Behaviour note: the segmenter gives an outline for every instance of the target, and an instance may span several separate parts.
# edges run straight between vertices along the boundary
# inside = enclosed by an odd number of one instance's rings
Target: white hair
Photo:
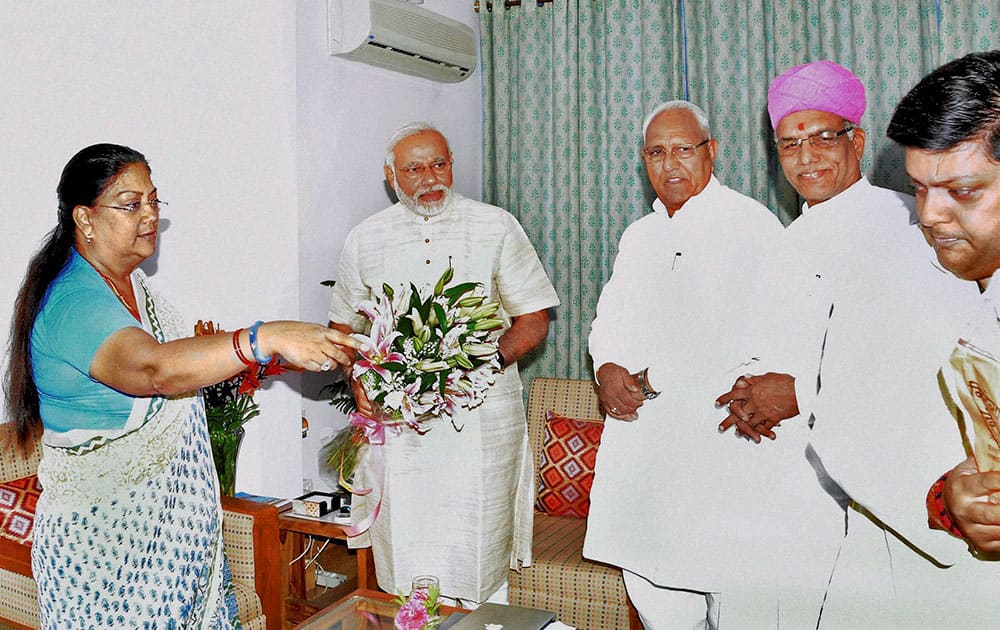
[[[390,136],[386,144],[386,159],[385,164],[395,173],[394,163],[395,161],[394,149],[399,142],[411,136],[427,131],[432,131],[444,136],[436,127],[429,123],[418,121],[414,121],[405,124],[394,131]],[[447,139],[445,141],[447,147]]]
[[[661,113],[668,110],[685,110],[691,112],[695,118],[701,130],[705,136],[711,137],[709,121],[708,117],[704,110],[689,101],[683,100],[671,100],[658,105],[645,117],[642,127],[642,134],[644,140],[649,126],[653,120]]]

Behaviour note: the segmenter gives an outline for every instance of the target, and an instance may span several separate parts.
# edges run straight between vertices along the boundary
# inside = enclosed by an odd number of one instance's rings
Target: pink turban
[[[783,118],[792,113],[805,110],[817,110],[832,113],[858,124],[866,107],[864,85],[853,73],[832,61],[822,60],[793,67],[774,79],[768,91],[768,110],[772,128],[776,128]]]

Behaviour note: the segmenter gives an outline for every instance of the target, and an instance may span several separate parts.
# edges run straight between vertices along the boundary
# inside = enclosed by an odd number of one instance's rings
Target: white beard
[[[444,212],[450,205],[453,199],[452,189],[441,184],[437,184],[431,187],[418,189],[413,196],[406,195],[400,188],[398,184],[394,184],[394,189],[400,202],[411,211],[418,215],[426,217],[431,217],[436,216]],[[439,201],[426,203],[419,201],[419,196],[434,191],[441,191],[445,194]]]

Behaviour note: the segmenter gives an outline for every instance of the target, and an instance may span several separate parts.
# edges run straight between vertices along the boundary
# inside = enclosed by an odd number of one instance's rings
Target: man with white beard
[[[453,158],[443,134],[426,123],[408,123],[393,133],[387,144],[385,176],[400,202],[362,221],[347,236],[337,273],[329,313],[330,327],[346,332],[363,331],[367,321],[358,312],[359,304],[381,293],[384,282],[400,292],[413,284],[426,296],[447,268],[454,268],[453,283],[480,282],[489,300],[499,302],[504,328],[499,340],[499,362],[505,369],[497,374],[483,404],[473,409],[458,408],[454,416],[455,431],[448,420],[429,420],[430,430],[422,434],[407,429],[396,435],[386,432],[384,448],[384,488],[380,512],[368,531],[348,541],[352,547],[372,546],[379,586],[387,592],[408,592],[413,577],[426,573],[439,577],[442,594],[469,606],[486,600],[506,602],[508,569],[531,564],[533,474],[517,360],[546,339],[550,308],[560,303],[534,249],[516,218],[501,208],[465,198],[451,189]],[[355,487],[372,488],[371,494],[353,497],[353,519],[356,524],[371,512],[378,499],[380,482],[370,462],[362,462],[355,478]],[[357,381],[352,383],[359,412],[370,417],[376,412]]]

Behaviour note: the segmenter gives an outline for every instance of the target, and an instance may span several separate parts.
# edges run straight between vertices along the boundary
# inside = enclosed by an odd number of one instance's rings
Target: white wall
[[[479,66],[473,75],[458,84],[439,83],[396,73],[327,54],[326,1],[312,0],[297,3],[298,186],[301,227],[299,244],[302,318],[326,322],[330,290],[318,283],[334,277],[344,237],[355,224],[394,202],[383,181],[384,143],[394,129],[409,121],[424,120],[438,126],[448,138],[455,158],[455,190],[479,199],[482,179],[481,78]],[[334,482],[328,471],[321,471],[316,452],[335,429],[347,423],[345,417],[322,400],[315,400],[324,379],[305,377],[303,409],[311,428],[304,445],[305,476],[314,480],[316,489],[329,488]],[[478,18],[470,1],[426,0],[422,7],[468,24],[478,34]]]
[[[326,4],[323,0],[242,2],[236,1],[38,0],[0,3],[0,79],[1,85],[0,213],[5,232],[0,279],[0,343],[6,348],[12,304],[27,261],[56,219],[55,189],[62,166],[80,147],[106,141],[130,145],[148,155],[162,199],[167,200],[158,255],[144,265],[156,284],[190,319],[209,318],[230,329],[259,319],[299,318],[325,323],[327,293],[318,283],[331,276],[344,237],[351,224],[389,203],[381,183],[382,144],[392,127],[410,118],[427,118],[441,124],[456,150],[456,189],[478,195],[481,166],[479,74],[456,86],[435,84],[326,56],[325,41]],[[299,378],[292,374],[258,395],[263,416],[251,422],[240,460],[237,485],[240,490],[289,496],[301,490],[303,451]],[[428,0],[424,7],[476,24],[470,1]],[[338,422],[326,403],[312,403],[306,414],[320,427]],[[307,441],[307,475],[315,476],[315,447]]]

